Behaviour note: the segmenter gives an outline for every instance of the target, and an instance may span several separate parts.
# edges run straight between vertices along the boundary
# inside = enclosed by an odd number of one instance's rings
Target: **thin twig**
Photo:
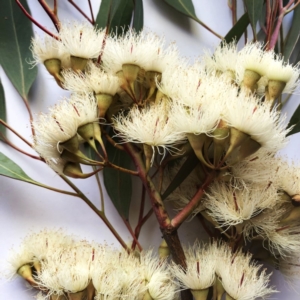
[[[75,7],[78,11],[80,13],[93,25],[94,25],[94,24],[93,20],[88,17],[80,8],[77,4],[72,1],[74,0],[68,0],[69,3]]]
[[[207,177],[205,181],[195,194],[188,204],[171,220],[171,223],[172,227],[177,228],[189,217],[191,213],[199,203],[207,187],[211,184],[215,177],[215,173],[212,171]]]
[[[3,142],[4,142],[9,146],[19,152],[29,157],[37,160],[44,161],[40,156],[36,156],[29,153],[23,150],[15,145],[11,142],[4,136],[0,133],[1,137],[2,135]]]
[[[73,182],[69,180],[66,176],[62,175],[59,176],[70,186],[85,203],[98,215],[108,228],[121,245],[124,249],[130,252],[130,250],[127,245],[112,225],[107,218],[104,212],[98,209],[97,208],[81,191],[77,186],[73,184]]]
[[[30,147],[33,148],[33,145],[28,141],[24,138],[16,131],[11,127],[4,121],[1,118],[0,120],[0,124],[2,124],[3,125],[17,136],[25,143]]]
[[[55,11],[52,11],[48,5],[45,1],[46,0],[38,0],[38,1],[45,11],[53,23],[58,32],[59,32],[60,28],[60,22],[57,16],[54,12]]]
[[[54,34],[48,30],[34,19],[26,10],[22,4],[21,4],[19,0],[15,0],[17,4],[29,20],[39,28],[46,33],[52,37],[57,40],[60,40],[59,37]]]
[[[130,170],[116,165],[110,162],[107,162],[105,165],[105,166],[110,167],[128,174],[136,176],[138,175],[138,172],[136,171]]]
[[[92,20],[92,23],[94,26],[95,22],[95,21],[92,7],[91,2],[92,1],[88,0],[89,7]]]
[[[115,147],[120,150],[124,151],[124,147],[121,145],[115,142],[109,135],[105,130],[100,131],[103,133],[101,134],[104,134],[108,142]]]

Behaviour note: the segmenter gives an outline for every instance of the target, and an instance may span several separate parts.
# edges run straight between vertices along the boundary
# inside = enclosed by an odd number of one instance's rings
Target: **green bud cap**
[[[113,96],[108,94],[96,94],[95,97],[96,97],[99,113],[99,117],[101,118],[105,118],[106,113],[111,104],[112,104],[113,100]]]
[[[196,135],[192,133],[187,133],[187,137],[189,142],[195,153],[198,159],[206,166],[210,168],[214,168],[214,166],[209,163],[211,162],[206,161],[206,160],[203,155],[203,154],[205,143],[209,138],[206,134],[202,133],[203,134]]]
[[[237,154],[231,162],[231,164],[234,164],[243,160],[247,157],[253,154],[261,148],[261,144],[251,138],[247,139],[249,140],[244,141],[244,142],[240,147],[238,150]]]
[[[123,64],[122,67],[123,75],[126,80],[130,83],[132,83],[137,79],[140,69],[141,68],[137,65],[131,64]]]
[[[233,127],[231,127],[230,130],[230,144],[225,156],[226,158],[232,154],[238,147],[248,139],[251,137],[247,134]]]
[[[59,59],[54,58],[52,59],[48,59],[44,61],[44,65],[49,73],[53,76],[55,77],[56,76],[59,74],[60,74],[61,66],[61,60]]]
[[[83,58],[74,56],[71,55],[70,60],[71,64],[71,68],[76,72],[78,73],[84,71],[85,68],[87,64],[88,60],[87,58]]]
[[[135,91],[134,84],[136,80],[137,79],[141,68],[139,66],[132,64],[123,64],[122,66],[122,70],[123,80],[122,80],[125,84],[122,85],[122,88],[127,91],[129,90],[131,92],[130,94],[134,99],[135,97]],[[125,79],[125,83],[124,81]]]
[[[160,72],[152,71],[146,71],[145,76],[145,84],[146,88],[149,88],[149,90],[148,94],[147,99],[149,99],[154,95],[155,91],[157,88],[156,83],[156,79],[159,83],[161,80],[161,74]]]
[[[98,169],[93,172],[84,174],[81,169],[80,164],[76,163],[68,162],[65,166],[63,172],[63,174],[72,178],[79,178],[84,179],[89,177],[93,175],[99,171],[99,169]]]
[[[76,134],[75,136],[68,140],[64,142],[59,144],[59,146],[63,148],[64,149],[65,149],[72,153],[76,153],[78,151],[79,147],[79,142],[78,137]]]
[[[258,73],[252,70],[246,69],[244,74],[243,83],[242,81],[242,86],[248,89],[252,92],[254,92],[255,91],[257,87],[257,83],[261,77],[262,76]]]
[[[170,253],[170,250],[165,240],[163,239],[159,247],[158,252],[160,258],[165,258],[169,257]]]
[[[61,155],[61,158],[69,162],[85,164],[86,165],[99,165],[99,163],[98,162],[91,159],[90,159],[86,156],[79,150],[77,152],[73,153],[68,151],[69,150],[64,150]]]
[[[209,289],[207,288],[208,289],[198,290],[192,290],[191,288],[191,292],[195,300],[206,300],[207,298],[207,294],[208,296]]]
[[[94,125],[93,123],[89,123],[78,127],[77,133],[87,142],[88,142],[91,147],[97,152],[96,143],[95,145],[94,130]]]
[[[286,82],[275,80],[269,80],[268,84],[266,88],[266,100],[274,102],[282,93],[286,85]]]
[[[33,277],[32,276],[32,270],[30,265],[28,264],[26,264],[22,266],[17,270],[17,274],[24,278],[26,281],[32,285],[36,284],[36,283]]]

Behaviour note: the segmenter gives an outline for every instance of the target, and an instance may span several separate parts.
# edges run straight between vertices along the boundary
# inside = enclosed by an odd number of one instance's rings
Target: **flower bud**
[[[88,59],[80,57],[72,56],[70,57],[71,67],[77,73],[84,71],[85,68],[87,64],[88,60]]]
[[[243,83],[242,81],[242,86],[248,89],[252,92],[254,92],[255,91],[257,87],[257,83],[261,76],[260,74],[252,70],[246,69],[244,74]]]
[[[158,253],[160,257],[161,258],[165,259],[166,258],[170,255],[170,250],[165,240],[163,239],[159,247],[158,252]]]
[[[269,80],[268,84],[266,88],[266,100],[273,102],[280,96],[286,85],[286,82],[281,81],[277,80]]]
[[[105,118],[106,113],[108,109],[112,103],[113,99],[113,96],[108,94],[96,94],[95,97],[96,97],[99,113],[99,117],[101,118]]]
[[[192,293],[195,300],[205,300],[207,299],[208,291],[209,293],[209,288],[201,290],[192,290],[191,288],[191,293]]]

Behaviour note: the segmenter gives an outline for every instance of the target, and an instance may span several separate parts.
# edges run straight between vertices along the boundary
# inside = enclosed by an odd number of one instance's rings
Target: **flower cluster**
[[[118,251],[106,245],[91,243],[68,236],[59,231],[45,230],[39,233],[33,234],[25,238],[19,250],[12,253],[9,263],[11,276],[18,274],[39,291],[38,299],[75,299],[102,300],[125,299],[132,300],[136,299],[171,300],[176,299],[178,288],[167,266],[166,262],[154,257],[153,251],[144,251],[137,254]]]
[[[26,238],[18,251],[13,251],[9,262],[11,275],[18,274],[39,291],[37,300],[52,299],[80,299],[97,300],[126,299],[131,300],[138,299],[171,300],[177,299],[180,288],[191,289],[195,299],[206,299],[210,287],[217,288],[216,296],[221,297],[225,292],[227,299],[237,299],[252,300],[259,296],[264,297],[275,291],[269,284],[269,276],[261,267],[252,262],[250,255],[245,255],[240,252],[233,253],[225,243],[216,242],[206,245],[197,242],[191,247],[185,250],[187,265],[186,270],[174,264],[170,266],[165,259],[155,258],[153,251],[143,251],[139,253],[129,253],[115,250],[108,246],[89,242],[65,235],[62,231],[46,230],[39,233],[32,234]]]
[[[181,147],[187,140],[201,162],[212,169],[221,167],[226,163],[234,164],[243,160],[260,149],[274,153],[285,145],[287,131],[283,120],[279,119],[279,112],[274,107],[277,98],[284,92],[295,90],[298,82],[299,68],[288,65],[272,51],[266,52],[260,43],[249,43],[239,53],[234,43],[222,44],[212,56],[206,54],[192,66],[179,56],[177,49],[173,44],[166,46],[163,38],[152,33],[128,31],[121,36],[104,36],[103,31],[98,31],[84,24],[62,24],[59,40],[50,42],[46,37],[43,43],[39,36],[33,40],[32,49],[37,62],[41,60],[47,68],[49,61],[64,60],[58,53],[63,48],[70,60],[70,65],[61,63],[55,72],[50,71],[60,85],[76,94],[88,93],[95,98],[98,106],[98,117],[110,120],[121,143],[130,142],[142,144],[147,166],[153,164],[156,150],[165,157],[167,149],[173,153],[179,153]],[[259,81],[263,81],[265,85],[264,93],[259,97],[251,92],[256,91]],[[47,152],[38,151],[47,162],[52,159]],[[82,46],[87,38],[93,47]],[[210,157],[204,154],[214,151],[214,156]],[[276,79],[273,74],[284,74]],[[79,65],[79,60],[84,60],[84,64]],[[272,70],[281,68],[279,73]],[[37,128],[43,121],[33,126]],[[57,143],[61,142],[57,135]],[[96,57],[101,61],[95,62]]]
[[[252,261],[260,258],[280,266],[282,270],[286,270],[284,260],[298,255],[300,248],[299,221],[300,211],[298,206],[300,192],[298,168],[290,165],[276,155],[287,143],[287,135],[291,129],[286,126],[285,118],[280,115],[280,96],[284,93],[294,92],[299,84],[300,66],[291,66],[273,51],[265,51],[264,45],[258,42],[248,43],[239,51],[235,43],[222,43],[213,54],[206,53],[193,64],[181,58],[175,45],[166,45],[164,39],[150,32],[137,33],[130,30],[120,36],[108,35],[85,24],[62,24],[58,40],[35,38],[31,44],[36,62],[42,62],[61,87],[71,91],[72,95],[51,109],[49,114],[41,114],[33,124],[35,149],[56,172],[70,176],[83,178],[92,174],[82,174],[80,164],[103,167],[111,166],[103,139],[124,150],[129,149],[122,145],[127,143],[142,157],[138,170],[145,169],[144,180],[150,168],[159,166],[159,194],[164,188],[177,209],[185,211],[182,215],[199,216],[208,229],[218,230],[220,236],[231,243],[231,249],[220,242],[207,246],[197,245],[186,251],[187,270],[174,266],[173,271],[183,287],[191,289],[196,299],[206,299],[209,288],[214,287],[219,299],[225,291],[227,299],[254,299],[259,296],[264,297],[275,290],[268,287],[269,275]],[[29,264],[29,269],[34,271],[28,280],[40,287],[47,286],[43,294],[65,295],[88,292],[91,281],[96,293],[96,299],[112,299],[121,295],[125,299],[174,299],[176,292],[174,282],[164,262],[150,260],[151,254],[141,253],[139,259],[131,255],[110,250],[106,247],[86,244],[73,244],[62,249],[54,250],[49,259],[38,259],[42,272],[35,265],[35,254],[27,264],[22,259],[18,270]],[[86,257],[86,272],[82,270],[79,277],[74,257]],[[91,159],[84,154],[81,145],[87,142],[97,155],[97,159]],[[60,280],[64,275],[79,284],[74,287]],[[67,270],[57,271],[62,263],[62,258],[69,263]],[[47,278],[52,281],[54,272],[57,276],[53,283],[46,283]],[[133,275],[128,268],[133,266],[136,270]],[[239,246],[247,255],[242,254],[242,250],[235,251]],[[121,267],[111,264],[116,260]],[[102,266],[95,269],[95,264]]]

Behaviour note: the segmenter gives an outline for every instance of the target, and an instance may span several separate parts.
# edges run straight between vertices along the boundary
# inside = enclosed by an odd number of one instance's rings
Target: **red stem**
[[[59,37],[54,34],[48,30],[39,23],[28,13],[24,7],[20,2],[19,0],[15,0],[17,4],[29,20],[39,28],[52,37],[57,40],[59,40]]]
[[[58,18],[55,13],[51,10],[47,3],[43,0],[38,0],[38,1],[45,11],[53,23],[58,32],[59,32],[60,28],[60,22]]]
[[[89,7],[92,20],[92,23],[94,26],[95,22],[95,21],[92,7],[91,2],[92,1],[88,0]]]
[[[68,0],[68,2],[76,8],[93,26],[94,24],[93,20],[88,17],[80,8],[77,4],[72,1],[74,0]]]
[[[215,173],[211,172],[207,177],[205,181],[202,186],[201,186],[193,197],[187,205],[171,220],[171,226],[175,228],[179,228],[179,227],[190,215],[192,211],[196,208],[200,201],[207,187],[211,184],[215,177]]]

